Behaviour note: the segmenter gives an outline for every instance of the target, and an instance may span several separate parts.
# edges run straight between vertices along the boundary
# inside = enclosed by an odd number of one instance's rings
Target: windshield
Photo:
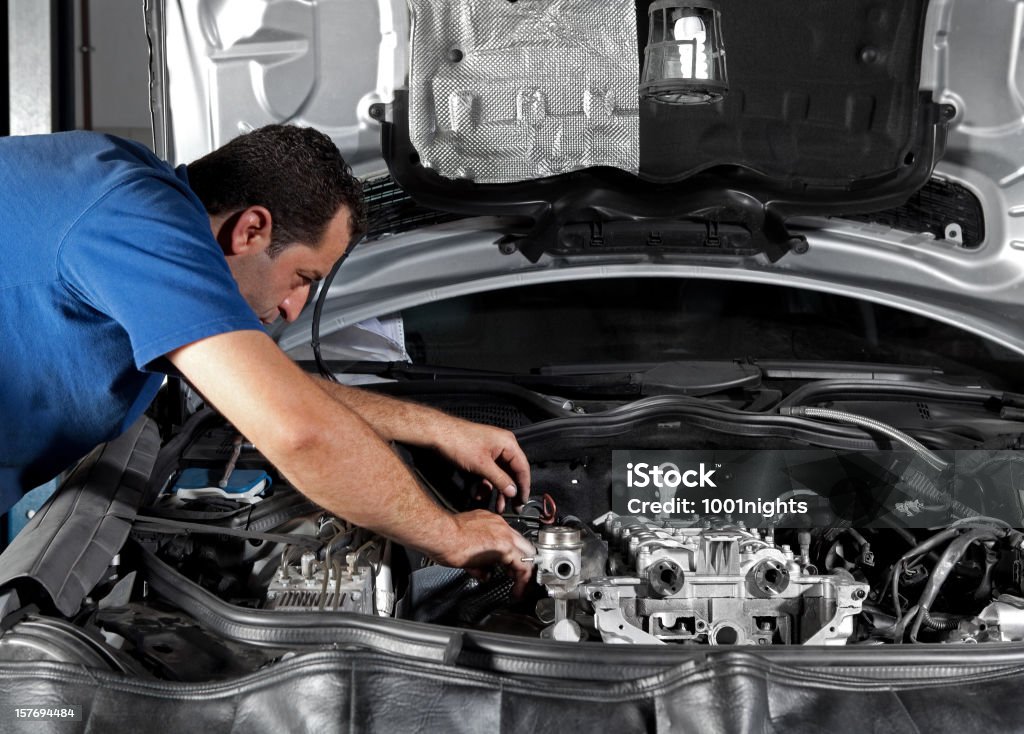
[[[960,329],[910,313],[856,299],[789,287],[707,280],[626,278],[532,285],[487,292],[425,304],[401,312],[406,348],[412,363],[507,372],[526,372],[543,365],[627,362],[655,362],[718,358],[731,359],[873,362],[936,367],[950,374],[981,374],[995,385],[1013,384],[1022,365],[1022,356]]]

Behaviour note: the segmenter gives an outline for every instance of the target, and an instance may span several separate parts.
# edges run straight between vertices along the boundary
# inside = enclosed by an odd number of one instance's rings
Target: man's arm
[[[331,513],[423,552],[445,565],[474,568],[498,564],[508,565],[519,592],[529,579],[530,567],[520,559],[533,554],[532,545],[494,514],[484,511],[450,514],[435,504],[423,491],[406,468],[368,423],[337,400],[324,400],[323,389],[280,351],[266,334],[256,331],[235,331],[204,339],[173,351],[167,356],[179,371],[305,495]]]
[[[378,394],[362,389],[337,384],[315,377],[317,383],[332,397],[360,416],[386,441],[392,440],[435,449],[463,469],[482,476],[490,486],[500,488],[497,505],[498,512],[503,512],[506,501],[518,496],[518,503],[528,500],[530,489],[529,463],[514,435],[509,431],[460,419],[428,407]]]

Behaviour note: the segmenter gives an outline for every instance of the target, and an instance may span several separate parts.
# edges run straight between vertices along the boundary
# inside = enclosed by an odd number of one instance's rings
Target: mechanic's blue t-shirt
[[[262,329],[260,322],[242,298],[201,203],[188,186],[185,166],[174,169],[138,143],[82,131],[43,136],[0,138],[0,494],[0,513],[4,512],[29,489],[53,477],[99,443],[114,438],[130,426],[152,401],[162,381],[160,357],[183,345],[226,331]]]

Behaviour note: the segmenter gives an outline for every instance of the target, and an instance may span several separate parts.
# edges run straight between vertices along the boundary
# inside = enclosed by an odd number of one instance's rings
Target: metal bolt
[[[863,63],[871,64],[876,62],[879,58],[879,54],[878,50],[872,47],[864,47],[860,53],[860,58]]]
[[[864,589],[856,589],[852,595],[855,600],[863,600],[867,595]]]

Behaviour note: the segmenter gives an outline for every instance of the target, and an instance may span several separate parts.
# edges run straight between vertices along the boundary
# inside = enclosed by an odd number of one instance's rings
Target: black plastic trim
[[[802,215],[836,215],[852,212],[874,211],[898,206],[928,181],[935,164],[944,152],[949,113],[949,106],[933,103],[929,91],[919,94],[918,117],[914,126],[913,164],[903,167],[886,179],[844,187],[783,187],[752,170],[737,166],[722,166],[699,172],[677,183],[655,183],[615,168],[592,168],[554,177],[518,183],[483,185],[464,180],[449,180],[422,166],[409,137],[408,90],[396,90],[389,121],[382,123],[382,150],[394,180],[417,202],[432,209],[471,215],[488,215],[524,218],[534,223],[516,244],[521,253],[534,263],[545,253],[566,251],[562,227],[598,222],[642,220],[671,226],[679,220],[706,220],[743,226],[751,235],[750,246],[776,261],[791,249],[802,249],[803,241],[786,230],[785,218]],[[665,247],[654,247],[651,252],[664,255]]]
[[[998,391],[979,389],[955,388],[924,383],[906,382],[888,382],[872,380],[823,380],[801,386],[788,395],[772,410],[777,410],[780,406],[805,405],[826,400],[837,400],[869,397],[873,400],[897,400],[922,399],[984,404],[991,403],[994,408],[1002,404],[1002,393]]]
[[[101,579],[128,536],[131,525],[130,519],[137,511],[159,447],[159,436],[155,424],[143,416],[119,438],[98,447],[78,465],[59,489],[36,514],[0,557],[0,588],[17,581],[31,580],[39,584],[49,595],[58,611],[68,617],[78,611],[85,597]]]
[[[877,437],[860,429],[787,416],[751,413],[716,405],[705,401],[677,396],[655,396],[638,400],[605,412],[554,419],[515,431],[521,444],[553,438],[580,437],[591,439],[620,435],[645,422],[685,418],[689,424],[736,435],[788,438],[827,448],[858,451],[873,450],[891,445],[885,438]]]

